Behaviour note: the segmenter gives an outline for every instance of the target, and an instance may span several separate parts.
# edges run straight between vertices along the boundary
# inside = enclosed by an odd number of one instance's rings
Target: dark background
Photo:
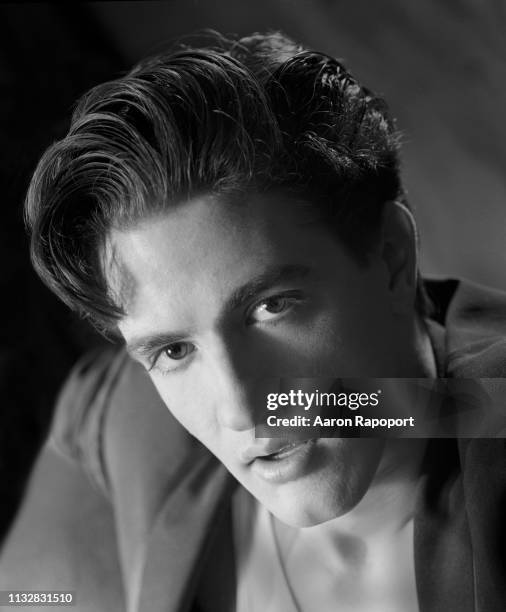
[[[28,3],[0,5],[0,112],[2,211],[0,226],[0,476],[0,540],[14,516],[33,461],[47,431],[56,392],[69,368],[85,349],[103,341],[66,310],[40,283],[30,266],[21,208],[31,171],[46,146],[64,134],[75,99],[93,85],[120,75],[135,61],[171,39],[209,27],[233,35],[279,28],[308,46],[343,58],[359,79],[386,96],[404,134],[404,175],[410,199],[416,209],[422,240],[422,271],[433,275],[460,276],[506,289],[506,121],[506,4],[501,0],[421,0],[413,3],[402,0],[176,0],[164,2],[111,2],[66,4]]]

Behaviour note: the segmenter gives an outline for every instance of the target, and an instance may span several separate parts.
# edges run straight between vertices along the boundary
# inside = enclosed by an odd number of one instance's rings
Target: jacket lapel
[[[465,508],[470,528],[470,537],[474,562],[474,582],[476,605],[476,612],[504,612],[506,598],[506,447],[504,439],[464,439],[458,440],[459,452],[463,466],[463,486],[465,493]]]
[[[236,608],[236,570],[235,555],[232,525],[232,506],[230,502],[216,518],[213,528],[212,537],[202,557],[201,569],[195,603],[195,612],[234,612]]]
[[[415,562],[421,612],[448,610],[484,612],[503,612],[506,599],[506,583],[504,572],[506,565],[506,529],[503,524],[506,513],[506,445],[504,439],[479,439],[433,440],[430,444],[428,473],[419,499],[415,530]],[[506,299],[504,292],[487,289],[473,283],[452,281],[440,285],[446,289],[436,309],[444,326],[444,364],[442,376],[456,378],[478,378],[492,405],[501,411],[496,422],[500,425],[506,414]],[[441,335],[434,343],[441,362]]]
[[[477,612],[497,612],[505,610],[506,594],[506,448],[505,431],[499,432],[506,416],[506,297],[504,292],[465,282],[461,284],[448,310],[447,321],[447,347],[449,376],[481,378],[481,384],[491,400],[491,404],[497,411],[496,427],[489,435],[499,437],[488,439],[464,439],[458,440],[465,496],[465,506],[470,528],[470,536],[474,561],[474,581]]]
[[[138,606],[138,611],[163,612],[184,612],[191,609],[207,550],[211,544],[216,525],[227,508],[231,490],[235,486],[235,482],[223,466],[207,450],[203,449],[199,456],[191,457],[186,466],[177,488],[173,490],[158,514],[148,539],[141,590]]]
[[[457,442],[453,440],[440,439],[429,441],[426,459],[426,474],[423,478],[420,486],[415,519],[414,541],[416,578],[420,612],[433,612],[448,611],[471,612],[475,610],[474,604],[473,561],[466,509],[467,505],[460,470]]]

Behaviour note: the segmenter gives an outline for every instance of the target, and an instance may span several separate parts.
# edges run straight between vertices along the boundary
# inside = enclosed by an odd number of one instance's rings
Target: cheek
[[[304,371],[300,376],[350,377],[373,376],[376,369],[374,365],[384,359],[388,344],[385,340],[390,337],[390,326],[388,321],[368,305],[357,304],[345,309],[330,303],[323,307],[315,318],[292,338],[290,349],[291,359],[298,359],[299,369]]]
[[[313,346],[315,358],[319,355],[328,361],[330,370],[321,374],[342,377],[358,377],[377,376],[393,355],[394,322],[387,302],[368,295],[360,292],[356,295],[349,295],[347,300],[330,299],[313,328],[314,337],[318,339],[318,346]]]
[[[163,401],[172,414],[181,425],[208,448],[212,448],[212,443],[217,435],[214,415],[209,393],[205,393],[195,382],[184,377],[153,373],[151,378]]]

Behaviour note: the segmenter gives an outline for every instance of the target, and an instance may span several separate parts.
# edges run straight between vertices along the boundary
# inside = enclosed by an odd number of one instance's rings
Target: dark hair
[[[114,227],[126,227],[201,192],[228,197],[237,193],[277,189],[307,198],[334,229],[336,235],[360,261],[365,261],[376,233],[385,201],[403,198],[399,175],[398,134],[383,99],[359,84],[339,61],[322,53],[307,51],[279,32],[229,41],[203,48],[181,48],[142,61],[125,76],[94,88],[78,102],[67,136],[47,149],[36,169],[26,198],[26,216],[31,232],[31,260],[41,277],[68,305],[103,328],[112,328],[125,312],[108,290],[101,259],[109,231]]]

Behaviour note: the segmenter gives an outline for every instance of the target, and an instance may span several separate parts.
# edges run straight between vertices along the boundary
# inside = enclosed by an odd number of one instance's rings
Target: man
[[[384,101],[359,84],[336,59],[304,49],[280,34],[255,35],[214,48],[184,49],[144,61],[124,77],[91,90],[76,108],[68,135],[45,153],[34,175],[27,198],[33,261],[41,276],[65,302],[103,330],[123,337],[130,359],[123,350],[88,357],[73,373],[59,400],[49,452],[56,472],[55,450],[73,458],[79,472],[79,505],[88,498],[83,469],[102,492],[87,515],[86,535],[97,541],[79,559],[58,530],[70,562],[77,565],[61,587],[75,585],[82,609],[107,608],[123,592],[127,610],[366,610],[371,611],[500,610],[506,601],[500,567],[505,540],[491,544],[504,503],[505,466],[503,441],[443,441],[339,438],[283,439],[255,437],[255,406],[273,378],[504,376],[504,296],[451,282],[431,285],[436,308],[432,318],[425,286],[418,275],[416,230],[399,178],[398,136]],[[99,584],[93,554],[109,571],[108,585]],[[67,474],[57,485],[61,499],[77,481]],[[69,535],[78,509],[67,506],[63,521]],[[117,543],[102,524],[114,520]],[[161,413],[153,386],[171,414]],[[116,545],[122,574],[116,568]]]

